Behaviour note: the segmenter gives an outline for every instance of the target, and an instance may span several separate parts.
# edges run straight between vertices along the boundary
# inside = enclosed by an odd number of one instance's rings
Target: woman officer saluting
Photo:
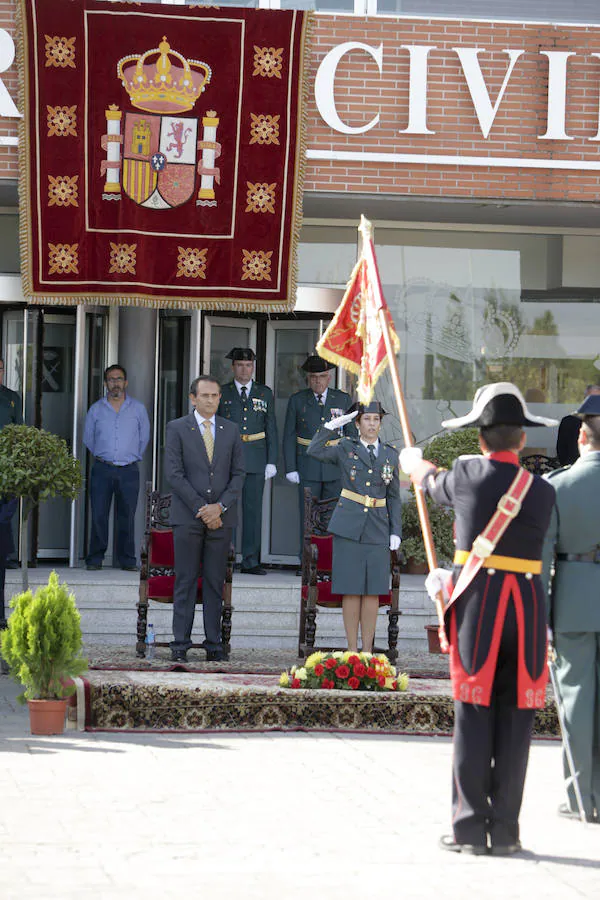
[[[332,592],[343,595],[343,617],[349,651],[358,651],[358,632],[360,623],[363,651],[372,653],[380,595],[389,593],[390,575],[390,550],[397,550],[401,542],[401,509],[399,485],[398,452],[390,445],[379,440],[381,421],[386,412],[377,401],[367,405],[356,403],[346,413],[328,422],[316,433],[307,449],[307,453],[323,462],[337,463],[341,471],[342,491],[328,527],[333,537]],[[335,446],[325,446],[331,438],[331,432],[341,428],[356,417],[359,438],[343,437]]]

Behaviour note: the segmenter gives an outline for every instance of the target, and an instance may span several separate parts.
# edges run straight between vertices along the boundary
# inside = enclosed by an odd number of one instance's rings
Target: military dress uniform
[[[550,473],[545,476],[556,491],[556,506],[552,515],[544,549],[544,580],[550,585],[549,596],[550,617],[556,652],[556,675],[564,709],[566,730],[575,764],[586,818],[597,821],[600,813],[600,518],[598,514],[598,497],[600,493],[600,451],[588,451],[570,466]],[[569,809],[574,812],[577,808],[574,791],[570,781],[566,758],[564,764]],[[586,398],[579,410],[594,408],[600,414],[600,396]],[[553,562],[555,570],[554,577],[550,578]]]
[[[234,381],[222,386],[222,395],[217,414],[238,424],[243,444],[246,473],[242,496],[242,569],[260,567],[262,516],[262,506],[265,478],[265,468],[267,464],[277,465],[278,442],[273,393],[270,388],[252,381],[249,386],[246,399],[242,399]]]
[[[0,385],[0,430],[9,424],[23,424],[21,408],[21,399],[16,392],[7,388],[3,385]]]
[[[341,494],[329,524],[329,530],[333,535],[332,592],[340,594],[376,595],[388,593],[390,572],[390,534],[401,536],[401,509],[399,483],[398,452],[392,445],[379,441],[377,456],[372,459],[367,449],[358,437],[345,437],[333,446],[327,446],[332,434],[330,430],[321,427],[307,449],[308,456],[325,464],[335,464],[341,475]]]
[[[320,406],[313,391],[307,388],[292,395],[289,399],[284,427],[283,448],[286,472],[297,471],[300,477],[299,493],[300,513],[300,531],[303,535],[304,501],[304,488],[309,488],[316,499],[338,498],[341,488],[340,472],[336,463],[319,461],[316,457],[307,455],[308,447],[314,435],[324,423],[346,412],[352,404],[352,400],[346,392],[333,388],[327,389],[324,403]],[[356,427],[351,423],[344,429],[346,434],[356,435]],[[332,444],[339,439],[340,435],[329,432],[329,439]]]
[[[554,491],[541,477],[535,476],[520,505],[510,506],[517,513],[473,579],[445,610],[445,629],[450,645],[450,667],[455,705],[452,794],[453,840],[443,836],[442,849],[479,853],[488,852],[488,839],[492,854],[505,855],[519,851],[519,817],[535,710],[545,703],[547,619],[542,573],[542,549],[554,502]],[[452,581],[455,586],[476,539],[485,530],[520,469],[517,452],[504,451],[456,459],[450,471],[440,470],[423,461],[411,476],[435,502],[454,508],[456,544]],[[519,426],[553,425],[557,422],[530,414],[521,393],[511,383],[499,383],[481,388],[475,396],[473,411],[463,417],[441,423],[446,427],[511,425]]]

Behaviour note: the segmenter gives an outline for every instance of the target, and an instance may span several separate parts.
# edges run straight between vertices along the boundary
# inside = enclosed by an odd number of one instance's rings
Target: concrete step
[[[235,646],[252,649],[292,649],[297,645],[299,625],[300,579],[290,572],[270,571],[266,577],[234,574],[232,595],[233,611],[232,639]],[[59,576],[74,594],[80,612],[84,639],[90,643],[126,645],[135,642],[139,583],[139,575],[115,569],[104,569],[100,572],[89,572],[84,569],[57,567]],[[435,611],[424,589],[424,578],[420,576],[402,576],[400,592],[399,648],[426,649],[425,625],[436,623]],[[317,615],[317,642],[344,647],[344,633],[341,609],[319,609]],[[151,602],[147,620],[153,624],[158,640],[169,640],[171,635],[172,605]],[[20,570],[8,570],[6,581],[7,598],[22,590]],[[51,569],[41,567],[28,570],[31,590],[47,582]],[[377,642],[381,647],[386,641],[387,615],[381,610],[378,620]],[[203,640],[202,615],[197,612],[193,639]]]

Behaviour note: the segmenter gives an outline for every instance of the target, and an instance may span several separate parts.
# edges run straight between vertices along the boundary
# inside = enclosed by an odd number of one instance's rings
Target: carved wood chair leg
[[[139,658],[145,658],[146,652],[147,617],[148,609],[148,601],[140,599],[137,605],[138,614],[137,621],[137,631],[136,654]]]
[[[306,610],[305,623],[306,648],[308,652],[308,656],[313,651],[315,642],[316,632],[316,618],[317,612],[316,607],[311,607]]]
[[[232,626],[232,612],[233,610],[232,606],[224,605],[222,612],[222,620],[221,635],[223,648],[228,654],[230,651],[230,642]]]
[[[391,663],[395,664],[398,655],[397,650],[397,645],[399,633],[398,620],[400,614],[398,610],[391,609],[388,612],[389,621],[388,626],[388,657]]]

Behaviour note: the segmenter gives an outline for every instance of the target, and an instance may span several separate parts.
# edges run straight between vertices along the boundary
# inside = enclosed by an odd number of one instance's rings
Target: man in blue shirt
[[[116,545],[117,560],[121,568],[128,571],[137,571],[134,535],[134,520],[139,491],[139,464],[150,438],[150,424],[146,410],[142,403],[127,395],[127,377],[125,369],[119,365],[111,365],[104,371],[107,395],[92,405],[87,413],[84,432],[84,443],[94,458],[90,482],[91,513],[92,517],[90,540],[86,561],[88,570],[100,570],[107,546],[110,507],[114,495],[117,524]]]

